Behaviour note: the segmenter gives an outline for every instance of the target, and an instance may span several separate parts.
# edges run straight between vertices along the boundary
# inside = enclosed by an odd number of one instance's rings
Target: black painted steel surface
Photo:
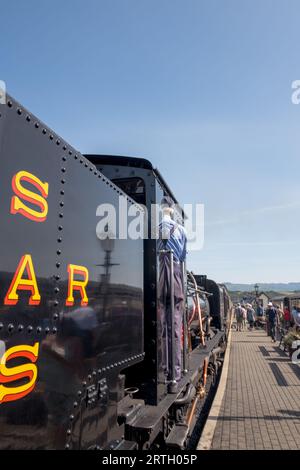
[[[151,217],[151,204],[160,204],[163,196],[168,195],[177,201],[158,171],[147,160],[128,157],[98,156],[83,156],[8,96],[7,105],[0,105],[0,407],[0,449],[67,448],[74,449],[138,447],[151,444],[159,434],[167,435],[174,423],[174,410],[179,414],[180,403],[174,403],[187,386],[199,387],[204,361],[211,358],[211,349],[224,341],[224,332],[218,332],[204,349],[197,348],[189,354],[184,375],[179,384],[178,395],[169,395],[162,367],[162,332],[157,299],[159,263],[157,240],[151,236],[158,225],[158,216]],[[148,210],[147,226],[149,238],[144,240],[118,237],[119,197],[127,201],[128,208],[143,203]],[[207,299],[204,294],[203,306],[212,314],[215,327],[222,329],[227,312],[226,293],[222,287],[202,276],[207,290],[214,295]],[[100,240],[101,231],[98,224],[100,217],[98,209],[101,204],[110,204],[116,212],[116,239]],[[184,215],[181,209],[174,215],[182,224]],[[166,418],[170,428],[165,427]]]
[[[114,206],[118,216],[118,200],[120,195],[126,196],[101,174],[91,163],[12,99],[8,97],[7,104],[0,107],[0,355],[2,359],[0,371],[0,448],[89,448],[96,445],[101,446],[121,438],[123,430],[117,424],[117,402],[123,392],[119,376],[120,371],[143,359],[143,246],[141,240],[114,240],[107,243],[100,241],[96,234],[97,217],[96,211],[99,204],[109,203]],[[12,198],[18,194],[14,185],[15,177],[21,170],[48,184],[48,195],[44,197],[48,210],[44,221],[37,221],[12,208]],[[89,276],[85,289],[88,300],[87,306],[83,301],[84,291],[74,288],[74,305],[66,305],[70,280],[70,266],[85,267]],[[17,291],[18,299],[13,305],[6,299],[18,266],[23,283]],[[26,280],[32,281],[32,273],[36,278],[36,284],[41,300],[30,306],[30,298],[35,288],[26,286]],[[40,195],[39,187],[25,177],[20,181],[24,189]],[[21,194],[19,198],[27,207],[40,213],[43,207]],[[75,269],[73,280],[83,281],[85,272]],[[20,271],[20,262],[29,258],[33,264]],[[31,380],[33,384],[32,390],[21,391]],[[9,376],[5,375],[5,358]],[[24,353],[27,347],[35,349],[30,352]]]

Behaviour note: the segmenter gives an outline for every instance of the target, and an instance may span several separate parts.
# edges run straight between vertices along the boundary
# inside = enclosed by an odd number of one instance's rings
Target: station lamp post
[[[111,267],[120,265],[117,263],[111,263],[111,254],[113,251],[115,242],[113,234],[109,232],[105,232],[98,237],[103,252],[104,250],[104,263],[100,264],[96,264],[96,266],[100,266],[105,268],[104,274],[100,274],[100,285],[101,293],[103,297],[103,310],[104,318],[107,319],[109,315],[109,311],[107,309],[109,291],[111,284]]]
[[[258,297],[259,289],[259,285],[257,283],[254,285],[256,299],[256,303],[258,306]]]

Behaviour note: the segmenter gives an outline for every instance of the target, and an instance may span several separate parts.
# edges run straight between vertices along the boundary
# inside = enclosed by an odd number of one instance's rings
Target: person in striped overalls
[[[171,312],[170,283],[174,282],[174,319],[175,341],[175,378],[177,383],[181,378],[181,348],[182,322],[184,302],[184,291],[182,273],[182,264],[185,260],[186,256],[186,247],[187,239],[185,230],[183,226],[173,220],[174,214],[174,205],[173,200],[167,196],[162,199],[161,204],[163,217],[159,229],[159,239],[158,243],[159,261],[159,306],[162,334],[162,355],[163,367],[167,380],[170,380],[171,366],[171,344],[172,340],[171,335]],[[171,249],[173,253],[173,279],[171,279],[170,260],[168,253]]]

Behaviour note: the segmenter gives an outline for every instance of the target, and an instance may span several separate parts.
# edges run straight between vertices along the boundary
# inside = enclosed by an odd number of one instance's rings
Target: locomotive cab
[[[143,364],[138,365],[126,374],[128,384],[131,385],[129,378],[133,375],[135,386],[138,380],[139,391],[136,396],[143,398],[147,404],[156,405],[167,395],[167,387],[163,370],[162,371],[161,328],[158,310],[158,274],[159,268],[157,240],[153,235],[158,225],[158,214],[152,210],[153,204],[160,205],[163,196],[169,195],[176,205],[175,218],[184,225],[184,213],[180,208],[174,195],[161,175],[148,160],[140,158],[99,155],[85,155],[89,160],[106,176],[138,203],[143,204],[146,208],[148,218],[146,222],[148,236],[144,240],[144,303],[145,307],[144,324],[144,334],[145,356]]]

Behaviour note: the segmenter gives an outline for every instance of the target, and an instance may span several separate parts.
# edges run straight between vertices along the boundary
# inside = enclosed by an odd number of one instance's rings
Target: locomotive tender
[[[141,449],[163,446],[185,448],[193,431],[199,406],[203,404],[210,384],[207,375],[214,380],[226,340],[226,323],[228,319],[229,299],[225,289],[203,276],[195,276],[197,285],[186,282],[186,305],[183,347],[183,376],[176,394],[169,394],[161,363],[161,332],[157,301],[158,262],[157,241],[151,238],[134,240],[123,238],[100,240],[96,233],[98,204],[112,203],[118,215],[120,195],[126,199],[128,206],[140,210],[140,203],[148,208],[166,195],[177,201],[159,172],[146,159],[95,155],[82,155],[8,95],[6,104],[0,105],[0,433],[0,449]],[[147,222],[150,234],[154,223],[149,214]],[[184,223],[184,214],[180,209],[176,216]],[[205,329],[205,344],[201,344],[201,334]]]

